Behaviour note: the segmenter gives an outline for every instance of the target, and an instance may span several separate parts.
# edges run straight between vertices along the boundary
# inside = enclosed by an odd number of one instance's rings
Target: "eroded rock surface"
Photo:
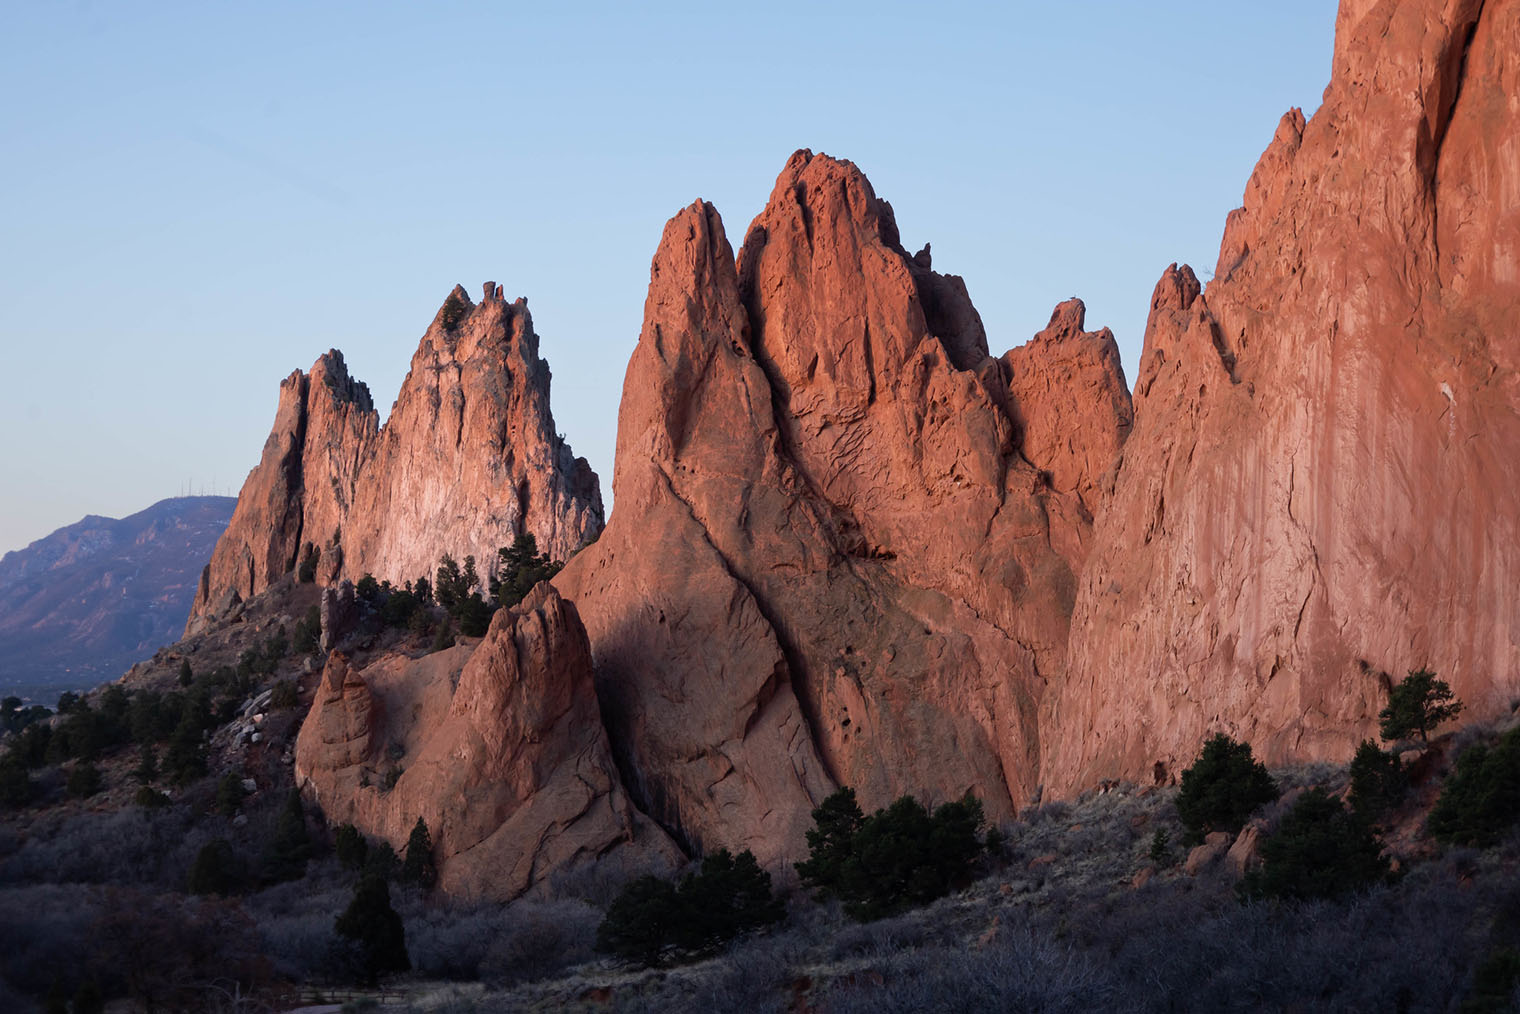
[[[629,868],[668,866],[681,858],[667,836],[632,807],[619,781],[598,712],[589,645],[574,606],[544,583],[515,609],[498,611],[485,638],[474,648],[463,645],[414,659],[392,654],[357,672],[339,652],[329,656],[313,705],[296,743],[296,779],[334,824],[349,822],[401,849],[419,815],[428,823],[444,890],[457,895],[508,900],[583,864],[615,857]]]
[[[1046,781],[1058,792],[1074,792],[1101,777],[1175,776],[1211,730],[1247,738],[1266,761],[1348,759],[1386,699],[1377,673],[1430,666],[1482,717],[1507,708],[1520,680],[1520,497],[1520,341],[1520,6],[1513,0],[1344,2],[1338,19],[1332,83],[1312,120],[1294,110],[1283,118],[1225,231],[1214,279],[1204,290],[1187,268],[1170,268],[1156,288],[1134,395],[1136,419],[1108,506],[1101,510],[1075,610],[1069,672],[1053,690],[1041,737]]]
[[[790,159],[735,262],[716,210],[699,202],[670,220],[654,259],[642,333],[625,381],[614,482],[618,509],[606,532],[555,580],[585,618],[614,742],[629,785],[655,818],[693,847],[749,847],[765,860],[800,851],[810,808],[838,783],[851,784],[870,807],[908,791],[939,801],[973,790],[1001,817],[1037,787],[1036,711],[1046,671],[1061,667],[1094,493],[1130,423],[1128,395],[1110,334],[1083,334],[1080,304],[1061,310],[1041,343],[1061,347],[1058,357],[1025,352],[994,360],[961,279],[933,272],[927,250],[910,257],[901,245],[892,210],[853,164],[802,150]]]
[[[505,302],[500,286],[488,283],[478,305],[456,288],[423,337],[389,419],[381,428],[367,386],[350,378],[340,352],[321,356],[309,374],[294,373],[282,383],[275,425],[259,463],[245,483],[232,520],[205,573],[188,628],[196,629],[230,590],[247,599],[316,550],[317,578],[324,584],[369,573],[397,584],[433,573],[441,554],[475,555],[484,574],[496,551],[524,531],[533,534],[541,551],[562,560],[600,532],[603,514],[598,477],[556,432],[549,404],[550,374],[524,300]]]

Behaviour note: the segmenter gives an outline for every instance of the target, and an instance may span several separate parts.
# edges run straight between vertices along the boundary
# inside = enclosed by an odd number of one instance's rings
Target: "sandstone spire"
[[[282,383],[276,423],[260,463],[245,482],[234,517],[205,572],[189,626],[193,629],[234,594],[247,598],[293,568],[311,546],[320,552],[319,575],[323,581],[369,574],[398,583],[431,573],[442,553],[473,554],[484,564],[521,532],[533,533],[541,550],[562,560],[601,531],[602,507],[597,476],[556,432],[549,406],[550,373],[524,300],[505,302],[500,287],[488,282],[479,305],[455,288],[424,335],[389,419],[381,428],[366,386],[349,378],[340,352],[328,352],[306,374],[296,373]]]

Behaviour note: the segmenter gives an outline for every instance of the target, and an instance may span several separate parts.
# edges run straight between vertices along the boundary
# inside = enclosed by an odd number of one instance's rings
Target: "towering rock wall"
[[[1060,308],[1034,351],[990,358],[981,324],[959,278],[934,273],[927,250],[910,257],[900,245],[893,212],[852,164],[803,151],[791,158],[735,262],[715,209],[699,202],[670,220],[654,259],[642,333],[625,380],[614,481],[619,509],[600,541],[572,561],[555,583],[580,608],[595,658],[603,709],[624,776],[655,818],[690,846],[748,847],[765,860],[798,850],[811,806],[839,782],[856,786],[868,806],[909,790],[939,801],[973,790],[1001,815],[1036,791],[1037,707],[1046,674],[1062,667],[1070,610],[1090,528],[1090,500],[1130,424],[1129,399],[1110,333],[1083,333],[1080,304]]]
[[[500,287],[488,282],[479,305],[456,288],[424,335],[389,420],[381,427],[366,385],[351,379],[338,351],[321,356],[309,374],[294,373],[282,383],[275,424],[260,461],[245,483],[231,523],[204,574],[188,626],[193,630],[232,597],[256,594],[294,567],[309,546],[319,550],[319,577],[324,581],[369,574],[398,583],[431,573],[442,553],[474,554],[483,567],[520,532],[533,533],[541,550],[563,560],[600,531],[603,513],[597,476],[556,433],[549,405],[550,371],[538,354],[538,341],[524,300],[505,302]]]
[[[1156,288],[1134,395],[1136,420],[1077,595],[1068,673],[1052,690],[1042,729],[1043,777],[1056,790],[1069,793],[1104,777],[1166,777],[1188,763],[1209,730],[1248,738],[1269,761],[1346,757],[1374,727],[1386,673],[1433,667],[1477,714],[1496,713],[1520,687],[1520,497],[1520,66],[1520,4],[1511,0],[1348,0],[1339,13],[1332,82],[1316,116],[1285,115],[1226,228],[1214,279],[1204,291],[1187,268],[1170,268]]]

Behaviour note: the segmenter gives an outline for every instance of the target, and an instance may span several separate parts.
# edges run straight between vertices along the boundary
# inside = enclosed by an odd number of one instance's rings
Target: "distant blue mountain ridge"
[[[84,690],[116,678],[134,663],[179,638],[194,597],[201,572],[230,519],[236,500],[230,497],[179,497],[164,500],[121,520],[91,515],[0,558],[0,693],[50,705],[63,690]]]

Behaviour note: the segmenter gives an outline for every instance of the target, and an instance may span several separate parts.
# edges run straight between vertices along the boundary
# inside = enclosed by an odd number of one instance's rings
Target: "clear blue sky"
[[[800,146],[855,160],[894,207],[909,250],[932,240],[936,269],[964,275],[996,354],[1038,331],[1059,299],[1082,296],[1090,325],[1114,328],[1133,380],[1151,288],[1172,260],[1212,267],[1224,221],[1282,113],[1295,104],[1312,113],[1328,80],[1335,8],[1331,0],[1276,3],[730,4],[656,5],[77,3],[15,1],[0,6],[0,428],[0,551],[16,548],[88,513],[122,516],[192,486],[235,493],[268,435],[279,379],[336,346],[388,410],[419,337],[454,282],[475,294],[487,278],[528,299],[551,368],[557,425],[609,484],[622,372],[638,335],[649,261],[666,218],[698,196],[715,202],[736,247],[789,154]]]

